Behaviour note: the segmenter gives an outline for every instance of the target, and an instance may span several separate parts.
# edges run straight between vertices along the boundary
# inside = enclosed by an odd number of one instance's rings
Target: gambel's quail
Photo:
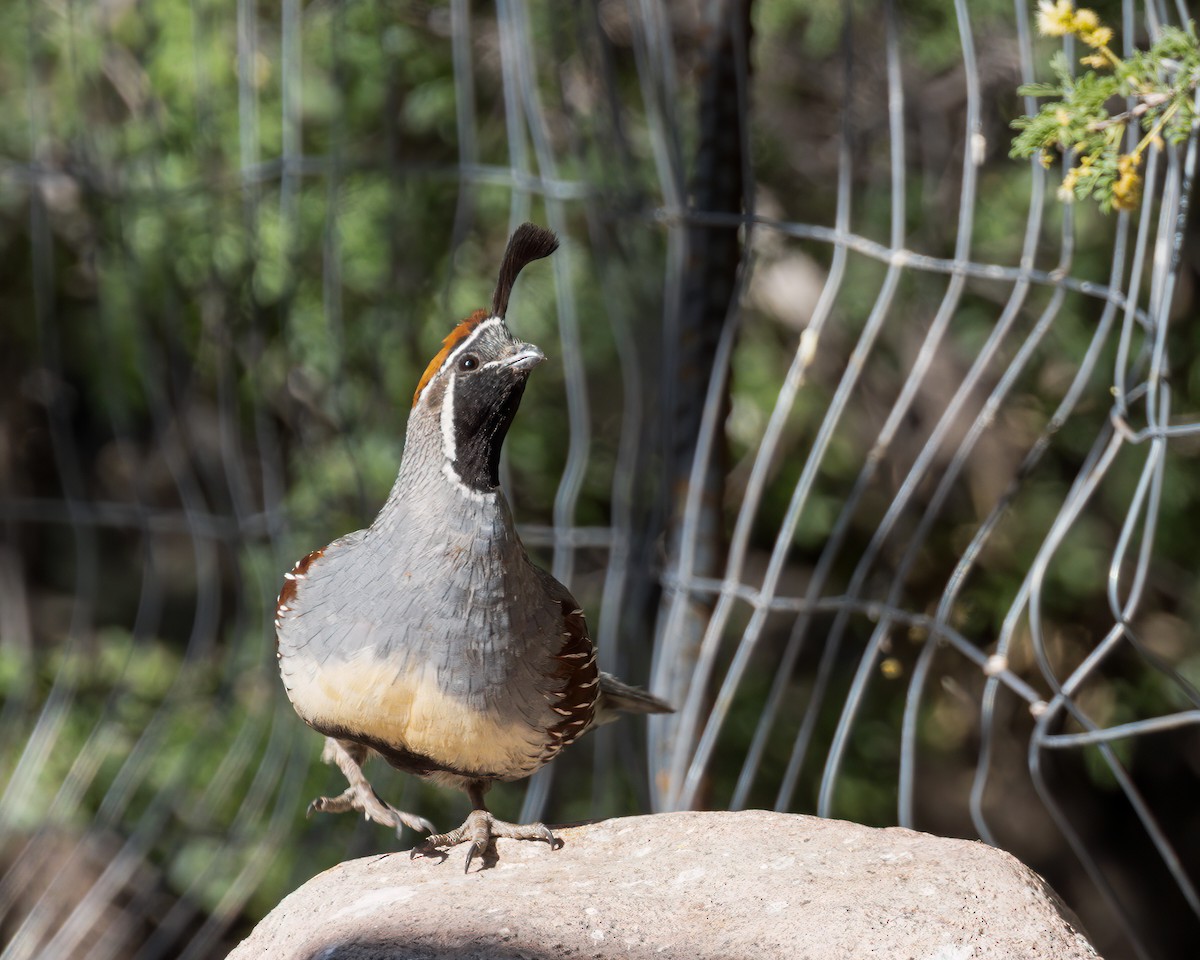
[[[433,832],[428,820],[393,808],[378,797],[361,768],[372,750],[403,771],[467,791],[473,810],[459,829],[428,837],[414,852],[431,852],[470,840],[467,864],[485,849],[491,837],[555,840],[543,823],[515,825],[493,818],[483,798],[492,782],[518,780],[535,772],[586,731],[623,713],[668,713],[670,705],[599,670],[582,610],[565,587],[530,561],[519,538],[498,475],[501,446],[518,408],[529,372],[545,359],[541,349],[513,338],[504,321],[510,293],[521,268],[558,248],[554,233],[527,223],[514,232],[505,253],[489,312],[480,310],[454,328],[416,386],[398,478],[373,524],[306,555],[285,576],[275,619],[282,679],[297,714],[327,739],[322,758],[339,766],[350,785],[339,797],[314,799],[308,812],[358,811],[380,824]]]

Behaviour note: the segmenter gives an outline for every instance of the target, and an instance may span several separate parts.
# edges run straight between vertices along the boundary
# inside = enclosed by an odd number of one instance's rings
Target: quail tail
[[[479,855],[482,859],[495,837],[522,840],[544,840],[554,849],[561,845],[549,828],[543,823],[515,824],[497,819],[487,810],[483,797],[487,785],[479,783],[471,783],[467,788],[473,809],[461,826],[447,833],[429,836],[411,850],[410,859],[415,858],[419,855],[432,855],[469,841],[464,868],[464,872],[468,872],[474,858]]]
[[[367,780],[361,768],[367,756],[367,749],[358,743],[327,737],[322,756],[324,762],[337,764],[351,785],[337,797],[318,797],[309,804],[306,815],[310,816],[315,812],[335,813],[355,810],[376,823],[394,828],[398,835],[403,825],[420,832],[432,833],[435,828],[431,822],[425,818],[398,810],[381,799]]]
[[[608,673],[600,672],[599,695],[596,705],[594,725],[598,726],[616,720],[622,714],[646,714],[674,712],[674,708],[665,701],[640,688],[627,684]]]

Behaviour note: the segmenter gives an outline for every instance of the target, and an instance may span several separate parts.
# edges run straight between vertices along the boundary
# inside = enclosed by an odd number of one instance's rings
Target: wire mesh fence
[[[291,887],[338,860],[396,845],[376,827],[302,814],[337,778],[281,693],[270,620],[283,571],[307,551],[370,521],[399,465],[406,398],[446,330],[484,302],[511,226],[531,218],[559,232],[564,249],[519,283],[510,317],[515,333],[547,351],[510,436],[503,474],[527,546],[585,605],[605,668],[645,683],[678,706],[676,715],[599,730],[530,781],[496,793],[498,810],[562,821],[656,809],[771,807],[979,838],[1017,853],[1054,883],[1107,957],[1190,957],[1200,931],[1200,760],[1195,536],[1198,375],[1193,228],[1186,217],[1196,143],[1150,148],[1140,210],[1111,216],[1054,199],[1060,171],[1007,158],[1010,119],[1035,107],[1016,87],[1041,76],[1056,41],[1035,38],[1025,4],[618,4],[347,3],[25,3],[0,39],[0,270],[5,348],[0,354],[0,680],[3,684],[0,919],[4,957],[219,956]],[[1127,51],[1190,13],[1181,5],[1127,3],[1101,10]],[[462,811],[442,790],[376,771],[381,794],[444,825]]]

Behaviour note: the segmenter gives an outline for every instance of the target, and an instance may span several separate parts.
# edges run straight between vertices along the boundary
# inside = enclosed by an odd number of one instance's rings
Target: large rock
[[[463,875],[465,847],[455,848],[444,862],[395,853],[344,863],[316,877],[285,899],[231,955],[230,960],[399,960],[403,958],[735,958],[949,960],[1095,960],[1097,955],[1042,880],[1010,855],[977,842],[939,838],[899,828],[879,829],[804,816],[753,811],[737,813],[679,813],[611,820],[558,831],[564,846],[554,852],[541,842],[499,840],[495,866]]]

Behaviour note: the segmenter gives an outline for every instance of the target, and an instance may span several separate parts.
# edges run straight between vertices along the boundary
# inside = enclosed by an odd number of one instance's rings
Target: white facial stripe
[[[492,368],[502,367],[511,365],[514,362],[512,357],[503,358],[486,362],[479,367],[479,370],[484,370]]]
[[[452,351],[448,355],[442,365],[442,370],[445,370],[453,364],[462,353],[472,346],[475,341],[487,330],[504,322],[498,317],[492,317],[483,321]]]
[[[444,366],[457,358],[459,354],[472,345],[474,341],[490,328],[504,323],[500,317],[491,317],[480,322],[470,335],[463,340],[447,357]]]
[[[447,463],[451,463],[457,459],[454,420],[454,398],[456,377],[452,371],[448,377],[444,393],[440,418],[440,422],[443,450]]]
[[[501,317],[490,317],[480,322],[478,326],[452,351],[448,354],[439,369],[438,374],[431,378],[417,398],[417,402],[419,402],[439,375],[455,362],[459,355],[470,347],[476,339],[488,329],[494,326],[504,324]]]
[[[442,463],[442,472],[460,494],[469,499],[478,502],[490,502],[496,497],[496,491],[482,491],[471,488],[460,479],[453,467],[451,461],[447,460]]]

